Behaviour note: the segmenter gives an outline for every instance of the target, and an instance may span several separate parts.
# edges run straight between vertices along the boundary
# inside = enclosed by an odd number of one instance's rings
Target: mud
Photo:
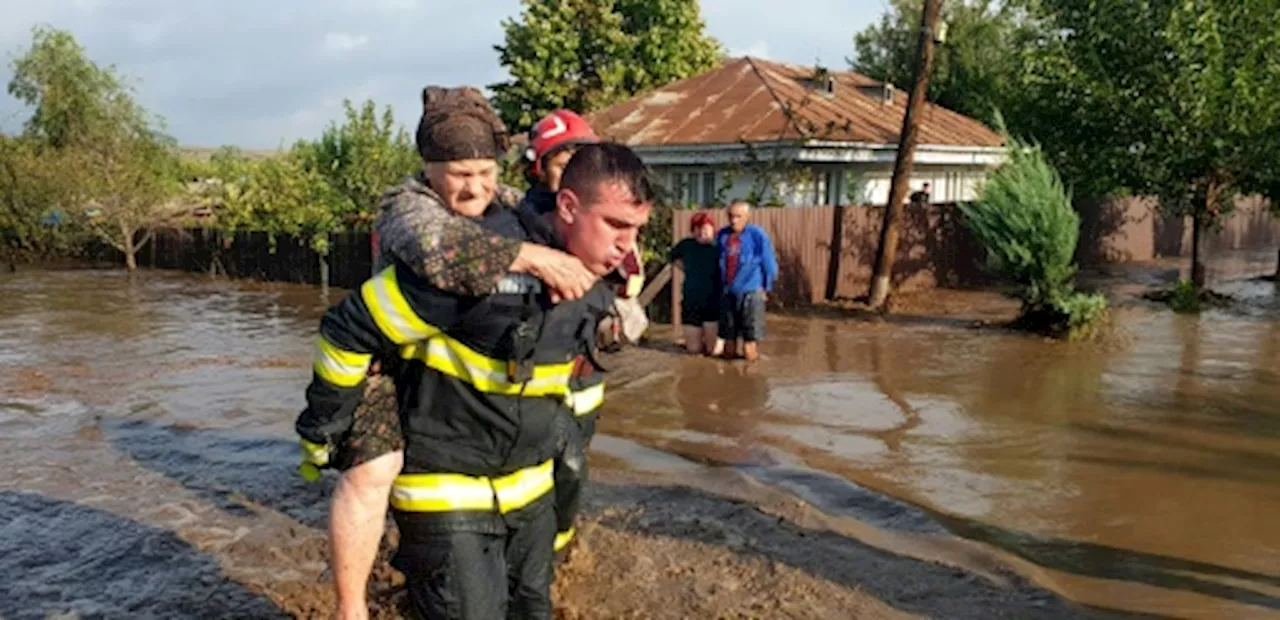
[[[584,544],[562,571],[556,590],[567,617],[731,618],[892,618],[917,617],[980,618],[1079,618],[1091,615],[1007,572],[986,574],[923,559],[914,559],[875,547],[840,532],[803,503],[756,489],[726,498],[724,483],[713,491],[682,485],[655,485],[600,481],[592,491],[593,516],[585,530]]]
[[[1060,343],[973,326],[992,324],[1017,306],[995,294],[963,293],[897,301],[900,319],[851,321],[841,314],[771,317],[763,361],[754,366],[681,356],[659,326],[651,344],[611,358],[610,398],[592,452],[593,481],[579,544],[559,573],[555,594],[559,618],[1060,618],[1093,617],[1264,618],[1280,616],[1280,398],[1280,301],[1271,282],[1235,282],[1219,286],[1239,303],[1195,318],[1176,316],[1137,296],[1137,276],[1113,273],[1106,284],[1119,293],[1117,337],[1105,343]],[[2,618],[323,617],[331,605],[323,527],[332,478],[312,485],[298,478],[292,425],[309,375],[310,340],[321,312],[342,295],[308,287],[219,282],[178,274],[21,270],[0,280],[0,468],[0,611]],[[378,618],[398,617],[400,577],[382,562],[372,587]]]

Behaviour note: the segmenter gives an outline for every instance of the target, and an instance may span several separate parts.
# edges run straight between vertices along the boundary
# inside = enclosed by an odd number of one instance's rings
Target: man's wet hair
[[[618,143],[603,142],[580,146],[567,164],[561,179],[561,188],[571,190],[588,206],[595,201],[597,189],[604,183],[617,183],[631,192],[636,205],[651,203],[656,200],[657,192],[646,167],[633,150],[626,146]]]

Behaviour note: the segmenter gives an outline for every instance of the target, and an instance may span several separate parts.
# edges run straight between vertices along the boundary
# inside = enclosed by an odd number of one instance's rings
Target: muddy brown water
[[[1246,301],[1240,309],[1184,318],[1135,302],[1117,311],[1118,334],[1105,344],[1064,344],[933,321],[876,324],[813,318],[771,317],[764,360],[753,366],[680,356],[664,349],[634,352],[635,365],[614,381],[593,454],[599,466],[709,485],[726,472],[799,499],[820,513],[878,533],[875,543],[909,554],[942,539],[981,546],[1031,582],[1089,606],[1167,618],[1280,618],[1280,304],[1271,283],[1229,284]],[[277,617],[285,615],[272,583],[324,580],[323,523],[328,486],[306,484],[293,474],[292,420],[301,405],[316,319],[339,296],[308,287],[219,282],[183,274],[74,270],[0,274],[0,469],[0,618],[93,617]]]

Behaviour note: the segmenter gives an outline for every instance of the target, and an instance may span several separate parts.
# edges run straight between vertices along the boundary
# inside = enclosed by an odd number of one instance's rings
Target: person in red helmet
[[[528,133],[528,146],[524,156],[528,164],[526,175],[532,186],[525,196],[520,205],[541,215],[554,210],[563,170],[579,146],[601,142],[599,138],[582,116],[570,110],[560,109],[551,112],[536,122]],[[627,281],[626,290],[621,292],[621,298],[632,298],[639,294],[643,281],[643,264],[638,248],[627,255],[618,271]]]
[[[557,528],[554,549],[562,560],[575,537],[575,521],[580,509],[582,491],[587,481],[586,449],[594,435],[600,405],[603,401],[605,368],[599,364],[594,353],[575,360],[569,400],[577,433],[567,433],[554,464]],[[528,133],[528,147],[524,155],[529,165],[525,173],[532,186],[521,202],[520,208],[538,214],[555,212],[562,174],[581,146],[601,142],[586,120],[572,111],[561,109],[551,112],[536,122]],[[648,325],[644,310],[635,299],[643,284],[643,266],[638,248],[632,248],[615,271],[625,285],[620,286],[608,315],[601,321],[592,345],[593,350],[614,348],[624,342],[636,343]]]
[[[532,189],[525,195],[528,203],[543,212],[553,210],[555,203],[555,194],[560,188],[560,180],[566,165],[579,146],[599,142],[599,139],[585,119],[571,111],[562,109],[553,111],[535,123],[528,133],[528,146],[524,155],[528,165],[526,174]]]
[[[528,165],[526,175],[533,187],[525,194],[520,206],[539,214],[546,214],[555,209],[557,192],[560,188],[560,180],[566,165],[580,146],[600,142],[599,138],[581,115],[569,110],[559,109],[549,113],[535,123],[528,133],[528,146],[524,155]],[[638,247],[630,253],[619,267],[618,272],[627,281],[626,289],[619,292],[622,299],[634,298],[638,295],[643,284],[643,265]],[[624,337],[613,326],[618,325],[617,321],[606,321],[604,326],[614,332],[605,342],[617,342]]]

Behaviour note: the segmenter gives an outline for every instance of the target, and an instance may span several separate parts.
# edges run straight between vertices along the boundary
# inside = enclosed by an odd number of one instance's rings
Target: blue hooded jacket
[[[725,292],[735,296],[761,290],[771,293],[778,274],[778,267],[774,250],[770,239],[763,229],[753,224],[748,224],[740,235],[740,247],[736,274],[732,282],[728,282],[724,288]],[[731,228],[725,227],[718,232],[716,241],[719,252],[720,273],[727,274],[728,239],[732,233]]]

